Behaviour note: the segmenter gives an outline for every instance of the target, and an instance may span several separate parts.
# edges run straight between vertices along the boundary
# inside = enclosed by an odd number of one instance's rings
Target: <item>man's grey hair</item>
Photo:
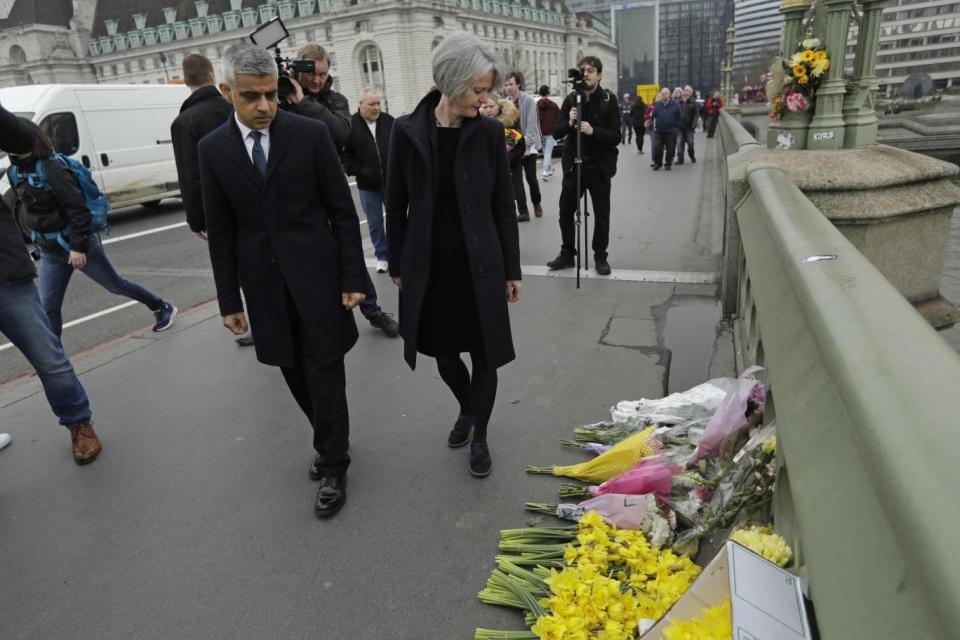
[[[372,96],[376,96],[382,99],[383,95],[381,90],[374,86],[365,86],[361,91],[359,98],[360,103],[364,102],[368,97]]]
[[[267,50],[248,43],[240,43],[230,47],[223,53],[222,70],[222,79],[228,85],[233,87],[237,75],[278,76],[277,66],[273,56]]]
[[[502,74],[500,61],[493,48],[474,35],[463,32],[458,32],[445,38],[433,51],[431,60],[434,82],[441,93],[451,98],[457,98],[470,88],[471,84],[488,72],[493,70],[494,76],[492,86],[498,86]]]

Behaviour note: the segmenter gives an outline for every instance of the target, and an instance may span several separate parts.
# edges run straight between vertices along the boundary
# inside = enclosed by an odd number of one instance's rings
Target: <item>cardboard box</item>
[[[804,606],[800,580],[782,568],[736,543],[728,541],[707,565],[685,594],[679,599],[663,618],[644,633],[644,620],[640,624],[642,640],[663,640],[663,630],[674,620],[687,620],[701,616],[703,610],[721,604],[728,595],[731,599],[733,640],[811,640],[812,634]]]

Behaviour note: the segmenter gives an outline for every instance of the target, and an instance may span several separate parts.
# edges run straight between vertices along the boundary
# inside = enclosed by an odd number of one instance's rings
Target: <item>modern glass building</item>
[[[611,0],[567,0],[566,4],[573,11],[587,11],[604,17],[613,23],[620,55],[618,93],[631,93],[636,84],[656,83],[671,88],[688,84],[704,93],[720,86],[720,71],[725,54],[726,28],[732,22],[734,10],[733,0],[651,0],[629,3],[618,3]],[[651,66],[655,73],[649,82]]]
[[[736,75],[740,76],[747,71],[770,65],[770,52],[779,50],[783,19],[779,9],[779,0],[734,0],[734,24],[736,31],[733,67]]]

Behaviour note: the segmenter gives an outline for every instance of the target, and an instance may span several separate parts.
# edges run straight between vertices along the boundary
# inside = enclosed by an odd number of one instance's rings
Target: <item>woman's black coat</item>
[[[480,320],[486,358],[490,366],[499,367],[515,358],[506,297],[506,281],[521,280],[518,232],[503,127],[497,120],[479,116],[463,121],[454,169],[459,208]],[[401,332],[405,342],[404,355],[411,368],[415,368],[420,315],[431,271],[433,218],[436,191],[436,137],[434,110],[440,99],[440,93],[434,90],[424,98],[413,112],[396,120],[391,140],[385,201],[390,276],[401,278],[400,315]]]

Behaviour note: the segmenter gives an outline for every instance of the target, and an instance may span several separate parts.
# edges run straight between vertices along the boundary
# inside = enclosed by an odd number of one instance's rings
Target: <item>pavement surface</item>
[[[104,452],[94,464],[78,468],[70,459],[68,436],[51,415],[36,378],[25,377],[14,349],[0,351],[0,369],[9,381],[0,387],[0,430],[11,433],[14,442],[0,453],[0,639],[228,638],[421,639],[472,638],[475,627],[521,629],[517,613],[480,604],[476,597],[493,566],[499,529],[525,525],[524,500],[555,500],[557,479],[524,474],[525,464],[571,463],[584,457],[558,444],[578,424],[603,420],[618,400],[662,396],[675,378],[687,387],[710,376],[733,374],[733,347],[728,332],[717,330],[715,275],[721,225],[709,208],[711,163],[718,161],[714,142],[698,138],[700,163],[653,174],[647,156],[624,144],[614,187],[610,258],[616,278],[586,277],[578,291],[572,278],[537,276],[559,248],[557,218],[558,178],[543,185],[546,216],[520,225],[525,284],[522,301],[511,307],[518,360],[500,370],[500,390],[489,433],[495,471],[487,480],[472,479],[467,472],[468,450],[449,450],[444,442],[458,409],[427,357],[413,373],[401,361],[401,341],[387,339],[360,320],[361,338],[347,360],[352,433],[348,504],[334,519],[319,522],[311,510],[317,486],[309,480],[310,429],[276,369],[256,363],[253,350],[238,348],[219,321],[205,246],[182,227],[108,245],[108,253],[118,269],[185,309],[172,330],[162,334],[140,331],[150,320],[143,309],[125,308],[65,329],[64,340],[91,398]],[[71,286],[65,320],[78,320],[120,303],[81,278]],[[114,237],[182,221],[175,204],[158,212],[137,211],[114,220]],[[396,310],[396,291],[385,275],[374,275],[385,310]]]

